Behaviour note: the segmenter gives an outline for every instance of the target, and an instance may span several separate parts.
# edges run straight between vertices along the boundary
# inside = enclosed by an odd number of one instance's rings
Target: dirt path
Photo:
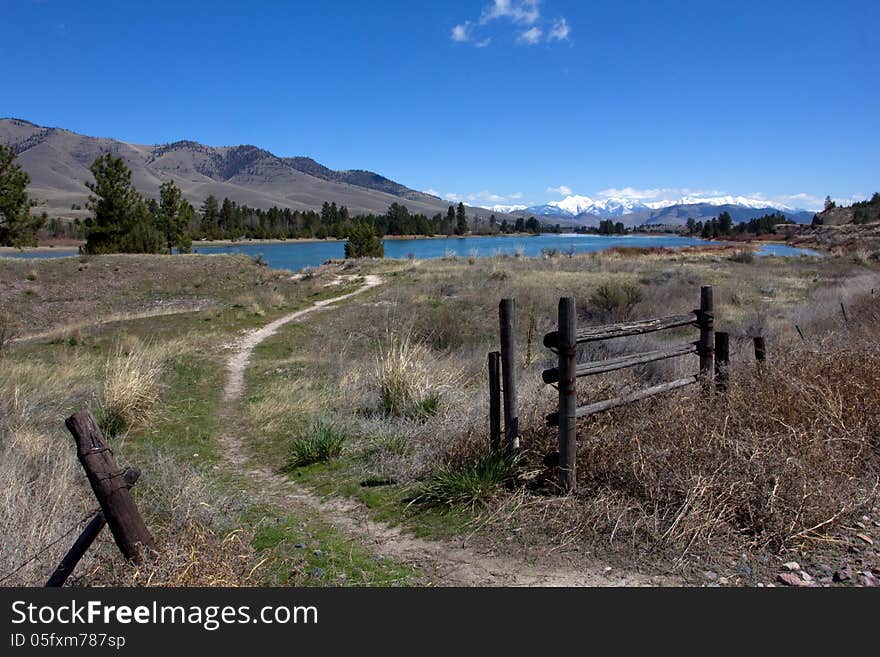
[[[432,585],[449,586],[651,586],[677,584],[672,579],[606,569],[605,564],[598,563],[578,569],[552,564],[533,564],[521,559],[481,552],[453,541],[432,541],[413,537],[400,528],[371,520],[365,508],[357,501],[335,497],[322,497],[267,467],[248,467],[241,437],[227,434],[222,437],[230,467],[237,473],[246,476],[269,502],[292,511],[303,510],[318,514],[322,520],[362,543],[377,554],[389,557],[400,563],[413,566],[428,576]],[[227,362],[228,379],[224,390],[225,414],[231,414],[244,389],[244,376],[254,348],[275,333],[283,326],[381,284],[379,276],[366,276],[364,285],[355,292],[318,302],[307,308],[282,317],[241,338],[234,353]]]

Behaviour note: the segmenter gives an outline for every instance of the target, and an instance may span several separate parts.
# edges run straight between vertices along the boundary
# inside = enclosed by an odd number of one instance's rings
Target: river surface
[[[385,239],[385,256],[389,258],[402,258],[431,259],[455,255],[459,257],[480,257],[518,254],[528,257],[540,256],[546,249],[566,252],[573,249],[575,253],[599,252],[617,246],[644,248],[666,247],[671,248],[704,244],[719,244],[695,238],[667,235],[644,235],[608,236],[573,234],[545,234],[538,236],[460,237],[421,239]],[[193,252],[207,254],[226,253],[261,256],[270,268],[296,270],[319,265],[330,259],[342,259],[344,255],[344,241],[325,241],[303,242],[290,241],[275,243],[244,243],[221,246],[204,246],[194,243]],[[780,244],[763,244],[757,252],[758,256],[772,255],[787,257],[821,255],[814,251]],[[69,249],[60,249],[49,251],[27,251],[19,253],[1,254],[8,257],[39,258],[69,257],[77,254]]]

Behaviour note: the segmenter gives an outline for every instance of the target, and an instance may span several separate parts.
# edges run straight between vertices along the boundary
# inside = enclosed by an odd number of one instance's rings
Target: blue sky
[[[598,197],[620,190],[647,198],[686,191],[755,195],[811,208],[825,193],[843,199],[880,191],[880,56],[875,40],[880,4],[876,0],[826,1],[663,1],[459,0],[447,2],[197,2],[154,0],[149,3],[58,0],[0,0],[1,115],[139,143],[160,143],[186,138],[214,145],[253,143],[280,155],[308,155],[333,168],[368,168],[413,187],[480,203],[528,203],[559,199],[566,191]]]

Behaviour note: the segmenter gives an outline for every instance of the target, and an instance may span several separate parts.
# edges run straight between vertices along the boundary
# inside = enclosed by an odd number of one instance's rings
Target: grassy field
[[[372,547],[328,524],[315,511],[291,511],[262,496],[247,474],[224,466],[223,432],[246,436],[247,465],[271,469],[321,495],[357,500],[371,517],[430,540],[464,539],[487,550],[576,564],[600,556],[619,567],[678,573],[697,582],[709,568],[737,583],[754,584],[794,555],[809,565],[854,558],[876,566],[875,552],[857,533],[875,537],[879,404],[877,399],[879,270],[873,260],[854,257],[780,259],[729,251],[637,254],[625,250],[573,257],[365,261],[325,267],[302,279],[235,256],[117,257],[36,261],[0,260],[0,278],[6,334],[20,339],[3,346],[0,396],[5,514],[0,576],[67,531],[94,506],[62,419],[85,404],[112,430],[118,459],[146,470],[135,491],[161,546],[159,558],[136,572],[122,565],[107,537],[78,572],[80,583],[396,585],[425,583],[424,574],[376,554]],[[705,400],[690,390],[620,409],[579,423],[579,495],[557,497],[543,456],[554,449],[555,436],[542,420],[554,405],[555,390],[541,383],[540,372],[554,361],[540,339],[554,327],[557,298],[575,295],[582,325],[684,312],[698,306],[700,285],[715,286],[716,328],[732,333],[732,384],[729,394]],[[507,295],[517,299],[522,457],[514,464],[487,453],[486,353],[497,348],[497,303]],[[340,275],[381,275],[385,284],[300,322],[289,323],[255,349],[238,414],[223,414],[222,395],[229,347],[244,332],[351,287],[334,285]],[[582,381],[582,404],[695,370],[694,356]],[[67,547],[70,536],[4,583],[37,584]],[[581,356],[591,360],[661,345],[655,337],[610,342]],[[770,365],[758,372],[750,353],[750,337],[758,333],[767,338]]]

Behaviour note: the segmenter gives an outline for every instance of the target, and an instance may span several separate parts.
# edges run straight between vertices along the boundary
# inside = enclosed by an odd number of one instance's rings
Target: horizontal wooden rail
[[[621,323],[581,329],[576,332],[576,342],[581,343],[644,334],[698,323],[698,315],[692,312],[685,314],[646,320]],[[545,334],[543,342],[545,347],[556,349],[558,344],[558,330]]]
[[[577,365],[576,372],[576,377],[584,377],[618,370],[638,365],[696,353],[698,348],[694,342],[670,348],[639,353],[598,361],[589,362]],[[560,380],[558,368],[550,368],[542,372],[543,381],[549,384],[556,383]]]
[[[576,409],[576,418],[582,418],[603,411],[648,398],[652,396],[694,384],[699,380],[695,375],[687,377],[648,388],[623,396],[598,402]],[[551,413],[546,419],[549,426],[558,426],[558,413]]]

